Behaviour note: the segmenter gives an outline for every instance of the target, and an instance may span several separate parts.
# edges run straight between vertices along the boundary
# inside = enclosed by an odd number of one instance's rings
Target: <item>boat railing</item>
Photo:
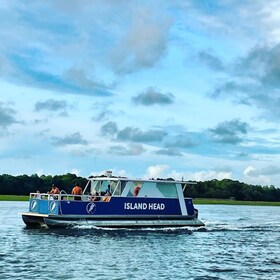
[[[109,201],[111,197],[112,196],[99,195],[101,196],[95,195],[89,195],[91,194],[85,195],[87,194],[79,195],[67,194],[63,189],[59,194],[39,193],[30,193],[30,201],[31,199],[46,200],[50,200],[69,201]]]

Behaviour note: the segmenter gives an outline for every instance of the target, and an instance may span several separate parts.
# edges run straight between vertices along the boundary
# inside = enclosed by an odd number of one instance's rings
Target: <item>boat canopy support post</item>
[[[89,180],[86,185],[84,189],[83,194],[85,194],[88,188],[88,187],[91,183],[91,181]]]
[[[176,186],[178,197],[180,205],[182,215],[188,215],[188,214],[185,202],[184,195],[182,191],[182,187],[180,183],[177,183]]]

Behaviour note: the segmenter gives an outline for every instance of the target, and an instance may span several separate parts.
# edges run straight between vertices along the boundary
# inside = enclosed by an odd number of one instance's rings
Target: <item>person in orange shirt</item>
[[[83,192],[81,186],[80,188],[80,184],[78,182],[72,190],[72,195],[74,195],[74,200],[81,200],[81,196]]]

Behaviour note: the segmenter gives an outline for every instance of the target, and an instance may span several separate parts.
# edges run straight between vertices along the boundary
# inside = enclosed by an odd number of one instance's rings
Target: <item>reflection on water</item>
[[[27,203],[19,202],[0,202],[0,236],[1,240],[0,263],[1,279],[168,279],[280,279],[280,272],[279,268],[280,260],[280,207],[225,206],[217,205],[199,205],[200,217],[206,224],[206,228],[196,228],[128,229],[101,229],[86,225],[68,229],[26,229],[18,213],[27,209]]]

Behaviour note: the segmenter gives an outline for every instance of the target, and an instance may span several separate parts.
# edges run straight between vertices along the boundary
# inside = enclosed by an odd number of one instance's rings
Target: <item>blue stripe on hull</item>
[[[67,215],[71,214],[88,215],[94,214],[95,215],[181,215],[181,211],[180,206],[178,199],[163,199],[145,198],[111,197],[110,202],[98,201],[86,201],[61,201],[59,212],[59,214]],[[185,199],[188,215],[194,215],[194,210],[193,205],[191,199]]]

